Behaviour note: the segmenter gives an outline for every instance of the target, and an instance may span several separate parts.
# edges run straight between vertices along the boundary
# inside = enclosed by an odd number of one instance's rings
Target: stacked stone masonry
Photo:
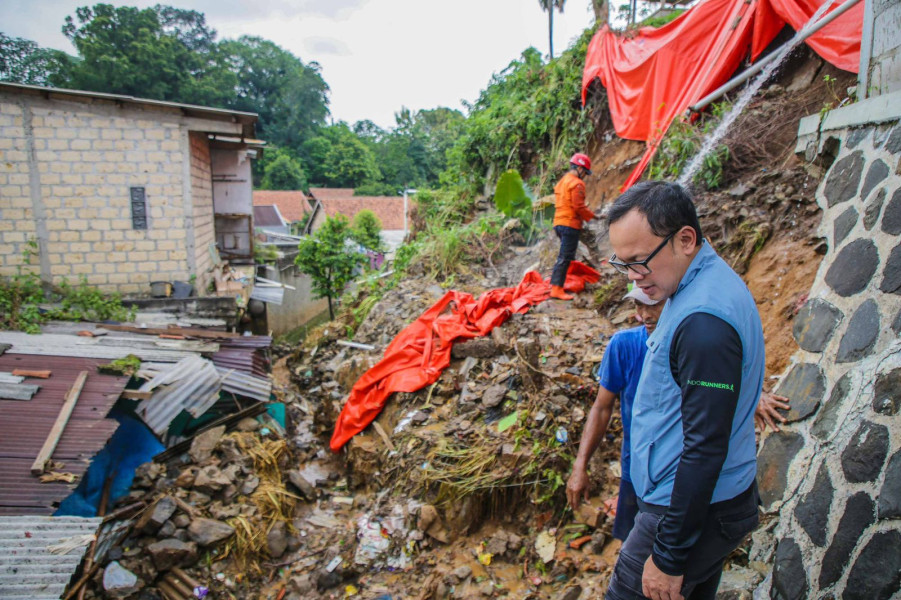
[[[37,242],[39,250],[30,265],[45,281],[77,283],[81,278],[107,292],[147,294],[150,282],[186,280],[195,274],[199,290],[209,281],[209,243],[214,241],[211,184],[209,172],[209,150],[205,135],[191,134],[179,111],[123,106],[108,102],[48,99],[0,93],[0,275],[12,275],[21,264],[29,239]],[[147,229],[133,228],[130,188],[141,187],[146,193]]]
[[[765,511],[772,515],[769,526],[754,536],[750,560],[773,566],[755,597],[768,594],[772,599],[835,598],[881,600],[899,597],[901,584],[901,341],[898,336],[901,312],[901,122],[829,132],[839,143],[839,151],[816,195],[825,215],[819,231],[830,245],[805,305],[796,317],[792,332],[800,348],[777,390],[790,398],[789,425],[780,433],[771,433],[763,440],[758,457],[758,477]]]

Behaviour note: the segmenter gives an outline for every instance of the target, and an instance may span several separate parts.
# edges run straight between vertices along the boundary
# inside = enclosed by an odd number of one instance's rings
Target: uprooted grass
[[[266,544],[267,536],[275,524],[281,520],[290,526],[295,504],[299,497],[289,492],[285,487],[282,466],[290,455],[286,440],[261,439],[255,432],[235,432],[225,437],[233,439],[237,447],[253,461],[254,471],[259,480],[259,484],[249,499],[255,510],[250,514],[242,514],[227,521],[235,530],[235,535],[227,544],[222,555],[223,559],[231,555],[239,568],[243,570],[250,569],[258,573],[262,573],[258,558],[266,554]]]
[[[503,432],[498,431],[498,421],[490,420],[485,416],[477,417],[465,434],[432,436],[418,432],[397,445],[409,454],[405,459],[419,468],[398,469],[399,478],[395,481],[395,489],[408,490],[446,510],[466,502],[479,508],[481,518],[502,515],[513,506],[526,501],[543,509],[557,511],[565,508],[564,478],[573,459],[575,440],[571,438],[560,442],[555,435],[559,428],[573,429],[570,419],[545,405],[549,390],[530,392],[520,389],[513,399],[507,400],[493,417],[516,414],[515,423]],[[583,388],[564,387],[571,397],[590,394],[590,385]]]

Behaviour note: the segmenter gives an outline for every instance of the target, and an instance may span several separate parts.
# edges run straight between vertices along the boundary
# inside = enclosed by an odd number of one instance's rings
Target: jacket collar
[[[697,276],[717,255],[705,238],[700,249],[690,264],[686,272],[681,279],[676,291],[673,295],[674,298],[681,290],[689,285]]]

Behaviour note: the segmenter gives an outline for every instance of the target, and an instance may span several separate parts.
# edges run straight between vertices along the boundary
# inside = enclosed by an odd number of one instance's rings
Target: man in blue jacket
[[[611,600],[649,598],[653,600],[714,599],[725,559],[758,524],[754,413],[761,390],[764,370],[764,343],[761,323],[754,300],[744,283],[702,237],[694,204],[682,186],[651,180],[633,186],[616,200],[608,212],[610,242],[615,252],[609,262],[653,300],[668,300],[655,330],[650,336],[632,413],[631,450],[631,476],[640,508],[633,528],[622,547],[605,597]]]

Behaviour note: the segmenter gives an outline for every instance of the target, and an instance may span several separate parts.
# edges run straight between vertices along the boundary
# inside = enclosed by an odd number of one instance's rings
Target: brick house
[[[371,210],[382,223],[381,237],[389,251],[393,251],[402,244],[408,229],[409,210],[413,202],[401,196],[354,196],[353,188],[311,188],[310,192],[313,202],[313,214],[307,224],[306,233],[316,231],[324,222],[327,216],[344,215],[352,222],[355,215],[362,210]]]
[[[0,275],[13,275],[29,240],[36,240],[39,252],[32,264],[46,283],[77,282],[82,276],[104,291],[136,295],[148,294],[150,281],[186,281],[196,277],[195,289],[202,292],[209,284],[215,251],[233,262],[252,259],[252,197],[250,162],[262,144],[252,141],[256,114],[90,92],[39,87],[0,82]]]

